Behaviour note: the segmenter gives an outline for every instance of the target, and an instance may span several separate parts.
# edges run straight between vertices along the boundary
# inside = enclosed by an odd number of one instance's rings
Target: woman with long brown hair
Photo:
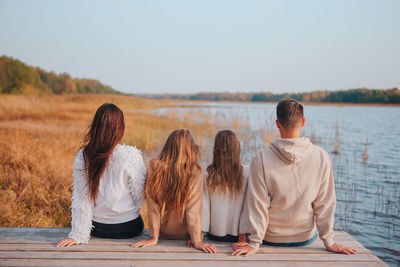
[[[235,133],[230,130],[222,130],[216,134],[213,152],[213,161],[207,168],[207,173],[204,185],[202,220],[202,235],[206,232],[208,238],[215,241],[234,242],[246,242],[246,234],[239,235],[239,221],[244,199],[245,191],[247,183],[248,167],[241,164],[240,153],[240,143]]]
[[[145,189],[145,193],[147,204],[150,235],[150,239],[139,241],[131,246],[135,248],[153,246],[157,244],[159,237],[171,239],[184,239],[189,238],[194,247],[208,253],[215,253],[216,249],[213,245],[202,242],[201,231],[201,214],[203,183],[203,174],[201,165],[199,163],[199,148],[195,143],[189,130],[185,129],[179,129],[172,132],[169,136],[158,158],[151,160],[149,165]]]
[[[61,240],[56,247],[71,246],[75,244],[83,244],[88,243],[90,235],[105,238],[129,238],[139,235],[143,230],[143,221],[139,214],[142,198],[146,171],[141,152],[133,146],[119,145],[124,134],[125,126],[123,113],[115,104],[106,103],[98,108],[85,137],[84,144],[77,154],[74,164],[74,169],[73,173],[74,181],[72,201],[72,229],[68,238]]]

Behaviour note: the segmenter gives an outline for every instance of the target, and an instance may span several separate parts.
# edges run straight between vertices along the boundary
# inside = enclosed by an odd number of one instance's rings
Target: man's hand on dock
[[[331,252],[339,253],[343,253],[348,255],[353,254],[357,254],[357,252],[356,250],[346,246],[338,244],[336,244],[336,243],[332,245],[327,247],[327,250]]]

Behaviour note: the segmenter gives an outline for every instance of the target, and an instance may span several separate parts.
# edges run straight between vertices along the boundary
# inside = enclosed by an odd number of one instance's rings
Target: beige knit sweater
[[[257,249],[263,240],[279,243],[301,242],[309,239],[314,235],[317,227],[320,237],[326,246],[334,244],[333,237],[334,214],[336,203],[335,190],[331,163],[328,153],[321,148],[311,143],[308,138],[294,138],[292,139],[276,139],[272,141],[269,147],[257,153],[251,164],[245,200],[240,222],[240,233],[249,233],[250,246]]]

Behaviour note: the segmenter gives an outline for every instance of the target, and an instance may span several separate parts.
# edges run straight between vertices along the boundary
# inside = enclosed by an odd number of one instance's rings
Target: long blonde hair
[[[230,130],[223,130],[218,132],[215,138],[215,142],[213,152],[213,161],[207,168],[207,187],[209,192],[212,193],[215,189],[222,193],[229,193],[231,197],[239,193],[242,189],[244,176],[243,175],[243,167],[240,158],[240,143],[235,133]]]
[[[186,129],[179,129],[172,132],[169,136],[158,158],[151,160],[148,175],[146,182],[146,191],[148,196],[160,206],[160,210],[161,220],[170,212],[174,210],[177,212],[179,221],[183,221],[186,205],[191,194],[194,180],[202,170],[199,160],[200,154],[198,145],[196,145],[190,131]]]

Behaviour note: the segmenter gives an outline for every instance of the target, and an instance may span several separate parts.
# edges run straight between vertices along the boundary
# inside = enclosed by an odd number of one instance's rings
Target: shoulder
[[[124,145],[117,145],[114,150],[112,156],[114,160],[117,160],[121,162],[128,162],[143,161],[143,158],[142,153],[140,150],[133,146],[122,144]]]
[[[74,163],[74,168],[81,168],[84,164],[83,148],[82,148],[77,152]]]
[[[273,153],[271,149],[268,147],[263,149],[262,149],[256,152],[255,156],[253,158],[250,166],[253,166],[254,164],[261,165],[263,164],[264,158],[268,158],[269,156],[269,154]]]
[[[117,145],[114,150],[111,159],[110,158],[110,163],[115,166],[118,166],[128,170],[135,169],[142,167],[144,165],[142,153],[140,150],[133,146],[125,145]]]
[[[330,157],[328,152],[321,147],[313,144],[313,152],[314,156],[315,156],[320,158],[322,162],[330,162]]]
[[[134,146],[126,145],[124,144],[120,145],[118,144],[115,148],[113,152],[113,155],[117,157],[130,158],[128,159],[139,157],[137,158],[142,158],[142,152]]]

